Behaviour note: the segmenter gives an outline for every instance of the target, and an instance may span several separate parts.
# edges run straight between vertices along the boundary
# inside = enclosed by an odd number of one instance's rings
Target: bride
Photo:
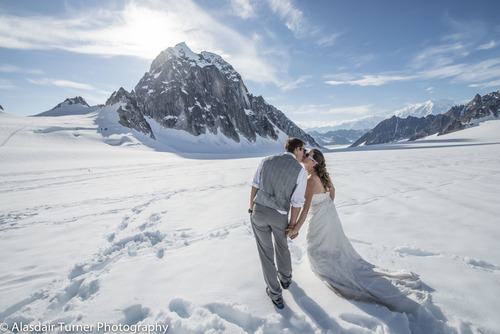
[[[372,302],[384,305],[394,311],[414,314],[418,308],[427,298],[425,291],[420,290],[421,284],[419,277],[415,273],[404,271],[390,271],[376,267],[364,260],[355,250],[344,233],[333,201],[335,197],[335,189],[326,168],[324,156],[319,150],[312,149],[304,155],[303,164],[309,174],[306,191],[306,200],[296,224],[293,229],[289,230],[288,235],[291,239],[296,238],[309,213],[308,230],[306,239],[308,256],[312,271],[331,288],[342,296],[354,300]]]

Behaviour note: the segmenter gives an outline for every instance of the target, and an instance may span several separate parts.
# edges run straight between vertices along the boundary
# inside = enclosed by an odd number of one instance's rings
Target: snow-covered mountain
[[[205,135],[218,136],[235,143],[256,143],[262,140],[282,143],[287,137],[299,137],[312,146],[320,146],[317,142],[272,105],[268,104],[261,95],[256,97],[249,93],[241,77],[230,64],[214,53],[206,52],[195,54],[184,42],[162,51],[152,63],[149,72],[145,73],[133,91],[129,92],[122,88],[112,94],[105,105],[117,109],[120,124],[158,140],[166,129],[180,130],[196,137]]]
[[[328,124],[322,124],[315,126],[310,126],[304,127],[315,139],[323,145],[334,144],[347,144],[352,143],[375,127],[386,118],[381,116],[370,115],[361,118]],[[431,100],[423,103],[413,104],[398,110],[388,116],[387,119],[395,116],[401,119],[407,119],[409,116],[418,118],[433,115],[444,114],[456,104],[451,100],[447,99],[435,100]]]
[[[339,122],[323,123],[315,125],[303,125],[303,128],[309,133],[322,145],[342,145],[351,144],[374,127],[384,119],[384,117],[373,115],[363,117]]]
[[[318,133],[326,133],[331,131],[342,130],[364,130],[368,131],[374,127],[384,119],[382,116],[370,115],[359,118],[337,122],[322,122],[318,124],[302,124],[302,128],[309,132],[310,131],[314,131]]]
[[[321,133],[314,131],[309,132],[320,144],[324,146],[329,145],[344,145],[351,144],[370,130],[369,129],[361,130],[347,130],[341,129],[339,130],[329,131],[325,133]]]
[[[423,103],[415,104],[410,105],[396,111],[391,116],[395,116],[403,119],[409,116],[418,117],[416,118],[424,117],[430,115],[434,115],[443,114],[450,110],[454,106],[457,104],[453,101],[448,99],[435,100],[437,101],[430,100]]]
[[[81,115],[90,113],[98,110],[101,106],[91,106],[80,96],[72,98],[68,98],[63,102],[60,103],[56,106],[50,110],[41,113],[34,116],[58,116],[77,115]]]
[[[434,134],[442,135],[457,131],[476,124],[487,119],[498,119],[500,110],[500,91],[489,93],[483,96],[477,95],[467,105],[453,106],[446,114],[430,115],[421,118],[410,116],[403,118],[394,116],[381,122],[377,126],[357,140],[352,146],[369,145],[385,143],[408,139],[415,140]]]

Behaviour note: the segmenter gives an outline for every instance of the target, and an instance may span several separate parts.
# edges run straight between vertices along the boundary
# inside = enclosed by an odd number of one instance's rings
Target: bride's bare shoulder
[[[320,179],[317,175],[313,174],[311,174],[310,176],[309,174],[308,180],[307,187],[311,189],[312,193],[317,193],[324,192],[322,183]]]

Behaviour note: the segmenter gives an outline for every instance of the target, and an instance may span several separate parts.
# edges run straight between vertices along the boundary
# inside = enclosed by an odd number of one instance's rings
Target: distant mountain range
[[[409,116],[405,118],[394,116],[381,122],[374,128],[354,142],[351,146],[369,145],[387,143],[402,140],[416,140],[434,134],[442,135],[460,130],[473,125],[477,122],[489,118],[495,119],[499,117],[500,105],[500,91],[489,93],[483,96],[477,95],[467,105],[453,106],[446,113],[437,115],[430,114],[424,117],[417,117]]]
[[[320,147],[326,145],[368,145],[391,142],[406,139],[413,140],[437,133],[443,134],[462,129],[485,116],[498,117],[498,92],[477,96],[465,106],[455,106],[451,100],[430,101],[405,107],[397,111],[388,119],[378,116],[371,116],[332,125],[305,128],[312,134],[307,133],[294,123],[282,112],[266,102],[262,96],[255,96],[249,93],[241,77],[230,64],[214,53],[204,52],[195,55],[184,42],[162,51],[152,63],[150,68],[130,93],[122,87],[110,96],[104,105],[91,106],[81,97],[67,99],[50,110],[35,116],[81,115],[98,112],[97,123],[105,119],[108,125],[110,120],[120,126],[137,131],[153,140],[166,140],[165,132],[172,130],[181,131],[192,137],[209,136],[220,138],[216,143],[228,143],[258,146],[265,144],[284,142],[288,137],[300,137],[311,147]],[[100,130],[104,136],[110,136],[115,126],[103,126]]]
[[[369,129],[361,130],[355,130],[351,129],[349,130],[343,129],[338,130],[330,131],[325,133],[321,133],[316,131],[310,131],[309,134],[315,138],[320,144],[324,146],[333,145],[349,145],[356,141],[359,138],[369,131]]]
[[[380,116],[365,116],[367,117],[340,122],[334,125],[330,125],[311,127],[305,129],[322,145],[344,145],[353,144],[358,139],[375,127],[387,118]],[[445,114],[451,107],[455,106],[454,101],[444,99],[435,101],[427,101],[423,103],[409,105],[394,112],[389,118],[393,116],[403,119],[410,117],[424,117],[430,115]]]
[[[364,134],[377,125],[385,117],[377,116],[367,116],[362,118],[333,123],[332,125],[327,123],[319,126],[313,126],[305,127],[305,130],[312,136],[322,145],[344,145],[351,144]]]

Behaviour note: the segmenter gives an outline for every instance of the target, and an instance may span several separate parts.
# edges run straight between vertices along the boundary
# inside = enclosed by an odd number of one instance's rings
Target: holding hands
[[[299,227],[295,224],[296,225],[292,225],[290,224],[286,230],[286,235],[292,240],[296,238],[298,236],[300,227]]]

